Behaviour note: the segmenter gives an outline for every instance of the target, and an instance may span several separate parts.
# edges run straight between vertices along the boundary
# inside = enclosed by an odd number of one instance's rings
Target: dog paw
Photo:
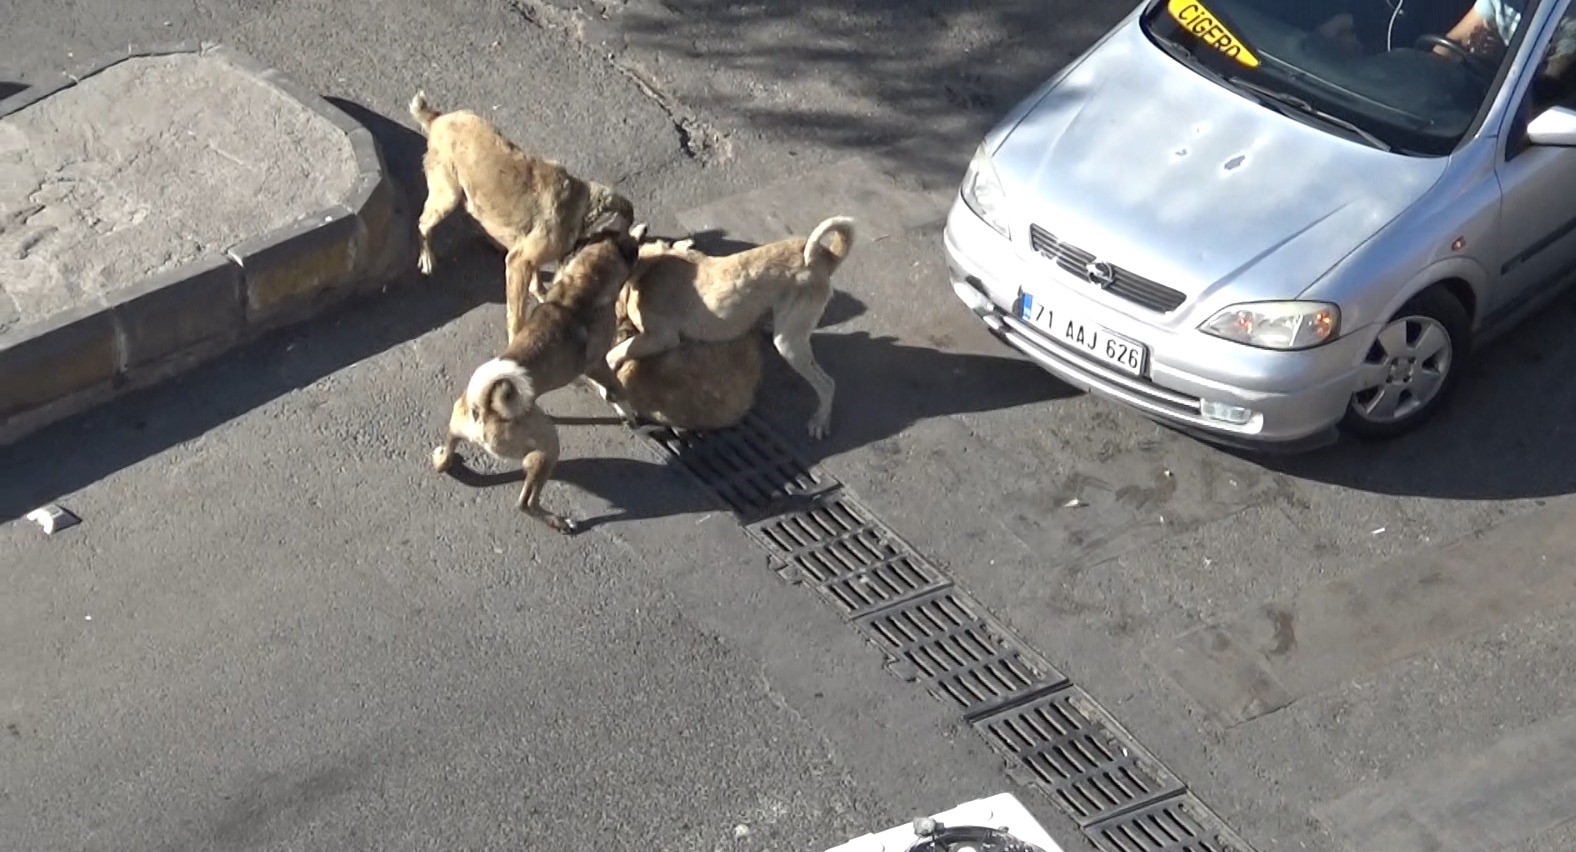
[[[643,437],[654,439],[668,428],[661,424],[652,422],[639,422],[631,421],[629,427],[633,434]]]
[[[811,438],[817,440],[824,439],[830,433],[829,425],[830,415],[829,414],[818,414],[810,419],[808,423],[808,431]]]
[[[579,531],[580,526],[575,520],[551,513],[545,513],[540,517],[551,529],[563,535],[573,535]]]
[[[418,258],[418,270],[423,275],[431,275],[434,268],[434,258],[430,249],[423,249]]]
[[[453,450],[445,446],[438,446],[433,451],[431,455],[431,462],[434,470],[440,473],[445,472],[451,468],[455,459],[455,454]]]
[[[628,232],[631,237],[638,242],[644,241],[649,229],[648,223],[642,222],[633,226]]]
[[[693,238],[686,238],[672,244],[672,250],[678,252],[687,252],[694,249],[694,242]]]

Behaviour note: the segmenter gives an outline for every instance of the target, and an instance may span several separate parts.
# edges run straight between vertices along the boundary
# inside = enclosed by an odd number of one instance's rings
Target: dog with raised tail
[[[740,337],[719,344],[683,340],[677,347],[645,358],[625,360],[617,370],[617,378],[628,405],[641,417],[661,426],[685,430],[716,430],[736,425],[753,407],[762,376],[763,334],[753,328]],[[639,332],[626,314],[630,288],[624,287],[616,304],[619,342]],[[660,248],[650,244],[641,246],[643,254]],[[650,432],[644,425],[635,427],[637,432]]]
[[[541,507],[540,496],[559,458],[559,443],[555,422],[538,404],[539,397],[567,385],[584,374],[629,422],[636,417],[625,403],[615,372],[606,365],[605,355],[613,343],[617,322],[615,303],[638,258],[639,244],[624,230],[603,222],[570,254],[541,304],[517,325],[504,353],[478,366],[453,406],[445,439],[433,452],[432,463],[437,472],[447,471],[456,460],[456,448],[461,439],[479,445],[494,457],[521,462],[526,478],[516,504],[519,509],[561,533],[574,533],[577,528],[575,521]]]
[[[695,248],[691,239],[670,243],[655,240],[641,247],[641,257],[630,279],[625,313],[638,331],[607,352],[607,363],[616,373],[626,360],[647,358],[676,348],[683,341],[718,343],[738,339],[770,314],[774,346],[792,368],[812,386],[819,400],[807,426],[811,437],[819,439],[829,434],[835,383],[816,361],[809,340],[833,295],[832,276],[849,255],[855,239],[854,220],[837,215],[818,224],[807,238],[791,237],[727,256],[708,256]],[[631,230],[643,238],[647,229],[644,222]]]
[[[430,106],[424,92],[417,91],[408,109],[427,139],[423,165],[428,194],[418,222],[420,245],[418,267],[422,274],[431,275],[435,262],[429,239],[433,229],[463,203],[467,212],[506,254],[506,327],[512,330],[527,310],[527,293],[541,301],[545,294],[537,275],[543,266],[561,262],[570,249],[586,236],[593,222],[612,215],[626,232],[634,223],[633,203],[606,185],[577,177],[560,164],[522,150],[482,116],[466,109],[443,113]]]

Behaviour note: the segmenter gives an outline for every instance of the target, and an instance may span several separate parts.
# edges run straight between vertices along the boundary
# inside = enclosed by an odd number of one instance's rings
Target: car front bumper
[[[1282,352],[1257,349],[1206,335],[1191,328],[1175,329],[1140,319],[1141,308],[1118,309],[1114,298],[1070,277],[1053,263],[1023,252],[984,223],[956,198],[945,228],[943,242],[954,294],[1000,339],[1070,385],[1129,406],[1162,423],[1207,441],[1256,451],[1303,452],[1332,444],[1354,388],[1355,372],[1366,349],[1360,335],[1350,335],[1313,350]],[[1058,341],[1014,314],[1022,282],[1032,281],[1041,298],[1147,346],[1150,354],[1142,376],[1128,375]],[[1205,402],[1248,409],[1252,416],[1238,424],[1204,415]]]

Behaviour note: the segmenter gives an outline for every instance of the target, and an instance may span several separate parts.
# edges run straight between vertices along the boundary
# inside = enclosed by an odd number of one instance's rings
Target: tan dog
[[[762,375],[761,340],[756,328],[739,337],[722,343],[684,342],[672,349],[638,360],[626,360],[617,370],[617,378],[629,406],[640,415],[659,424],[678,429],[695,430],[721,429],[737,424],[753,406]],[[625,287],[617,301],[619,343],[640,331],[627,316],[627,300],[631,288]],[[651,244],[641,246],[645,256]]]
[[[551,419],[537,404],[537,398],[586,375],[626,417],[632,417],[622,401],[617,379],[604,360],[616,330],[615,302],[638,257],[638,243],[623,231],[596,234],[568,258],[542,303],[524,319],[502,355],[481,365],[473,373],[463,394],[454,403],[445,441],[433,451],[432,466],[441,473],[452,465],[459,440],[469,440],[499,458],[521,461],[527,477],[517,502],[518,508],[564,534],[575,532],[575,522],[541,507],[538,499],[559,457],[558,435]]]
[[[420,240],[419,270],[430,275],[434,265],[429,233],[461,204],[498,246],[506,251],[506,327],[512,331],[526,311],[526,292],[541,300],[544,296],[537,274],[542,266],[559,262],[599,219],[612,215],[625,232],[633,225],[633,203],[601,183],[579,179],[558,163],[525,152],[500,133],[490,122],[468,109],[442,113],[430,107],[423,92],[416,93],[408,108],[428,139],[423,166],[429,192],[418,225]]]
[[[832,217],[819,224],[807,238],[788,238],[725,257],[710,257],[694,249],[690,239],[669,246],[660,242],[641,247],[642,256],[630,281],[626,315],[640,331],[612,348],[606,363],[617,372],[625,360],[647,358],[679,346],[682,341],[721,343],[739,338],[771,313],[774,345],[790,366],[815,389],[819,405],[807,425],[812,438],[823,438],[829,431],[835,383],[816,362],[809,340],[832,296],[831,276],[850,253],[855,237],[854,222],[846,217]],[[644,224],[633,230],[643,236]]]

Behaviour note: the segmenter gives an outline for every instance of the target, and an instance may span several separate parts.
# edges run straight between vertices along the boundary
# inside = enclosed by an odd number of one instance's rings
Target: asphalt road
[[[338,100],[374,127],[407,185],[421,148],[403,109],[418,86],[439,105],[487,109],[519,142],[624,185],[662,231],[719,226],[746,240],[849,211],[866,226],[815,350],[840,384],[832,438],[813,445],[802,434],[811,394],[780,373],[762,405],[780,431],[1095,698],[1255,849],[1366,850],[1381,826],[1424,825],[1384,849],[1569,849],[1570,759],[1537,773],[1503,753],[1576,757],[1569,724],[1576,588],[1538,570],[1576,490],[1569,299],[1486,355],[1451,412],[1406,444],[1338,449],[1298,460],[1247,459],[1207,447],[1064,387],[1003,350],[954,301],[945,283],[936,224],[981,129],[1126,11],[1025,0],[987,4],[878,0],[835,9],[784,3],[660,2],[110,2],[8,3],[0,15],[0,79],[36,77],[127,41],[224,39]],[[458,244],[434,277],[290,331],[5,452],[6,513],[61,494],[86,524],[53,539],[20,522],[0,527],[7,593],[0,600],[0,707],[9,731],[0,750],[0,847],[17,849],[486,848],[594,843],[616,849],[816,849],[999,790],[1016,790],[1070,852],[1091,848],[1049,800],[1012,785],[982,741],[925,693],[882,672],[880,655],[807,592],[782,584],[732,520],[612,424],[566,428],[562,474],[545,499],[598,524],[572,541],[549,537],[514,516],[512,479],[472,489],[424,467],[453,392],[498,321],[496,256]],[[1272,671],[1284,703],[1235,703],[1218,648],[1242,646]],[[576,389],[554,398],[554,414],[606,417],[595,398]],[[1476,768],[1488,789],[1437,781]],[[1478,845],[1438,838],[1477,825]]]

